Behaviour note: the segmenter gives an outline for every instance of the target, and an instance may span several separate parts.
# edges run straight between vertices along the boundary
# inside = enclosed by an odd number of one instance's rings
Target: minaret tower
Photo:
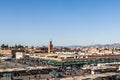
[[[48,45],[48,53],[51,53],[53,50],[53,45],[51,40]]]

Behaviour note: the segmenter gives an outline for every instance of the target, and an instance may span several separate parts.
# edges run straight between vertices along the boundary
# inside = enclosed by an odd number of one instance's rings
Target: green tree
[[[1,47],[1,49],[4,49],[5,48],[5,44],[2,44]]]

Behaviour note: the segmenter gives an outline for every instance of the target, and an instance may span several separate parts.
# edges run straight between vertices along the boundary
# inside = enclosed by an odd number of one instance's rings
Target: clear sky
[[[87,45],[94,44],[119,43],[120,41],[120,0],[0,0],[0,44],[4,43],[12,45],[16,44],[31,45],[36,45],[40,46],[43,45],[47,45],[50,40],[52,40],[54,44],[55,45],[60,46],[73,45]]]

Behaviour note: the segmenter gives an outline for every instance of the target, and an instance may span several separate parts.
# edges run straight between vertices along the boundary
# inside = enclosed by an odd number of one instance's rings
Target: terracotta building
[[[51,53],[53,50],[53,45],[51,40],[48,45],[48,53]]]
[[[8,49],[2,50],[1,48],[0,53],[3,54],[12,54],[12,50]]]

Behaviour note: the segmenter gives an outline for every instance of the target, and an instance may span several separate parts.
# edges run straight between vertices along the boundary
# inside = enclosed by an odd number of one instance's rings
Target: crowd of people
[[[74,66],[70,65],[72,66],[56,66],[59,67],[55,70],[60,74],[55,75],[57,74],[52,75],[52,77],[58,77],[56,78],[60,77],[64,77],[77,76],[83,75],[83,77],[85,73],[84,72],[83,70],[82,72],[81,66]],[[23,58],[23,59],[16,60],[12,60],[10,61],[16,63],[16,67],[18,64],[29,66],[31,67],[42,66],[52,66],[48,64],[48,63],[38,59],[27,58]],[[50,70],[46,70],[44,71],[45,70],[38,72],[35,73],[36,75],[39,74],[44,74],[42,73],[46,74],[49,74]],[[32,75],[31,73],[33,73],[34,76],[34,72],[34,71],[29,73]]]
[[[26,65],[33,67],[38,66],[46,66],[48,65],[44,62],[38,60],[34,60],[26,58],[22,58],[24,59],[14,60],[13,61],[21,64]]]

